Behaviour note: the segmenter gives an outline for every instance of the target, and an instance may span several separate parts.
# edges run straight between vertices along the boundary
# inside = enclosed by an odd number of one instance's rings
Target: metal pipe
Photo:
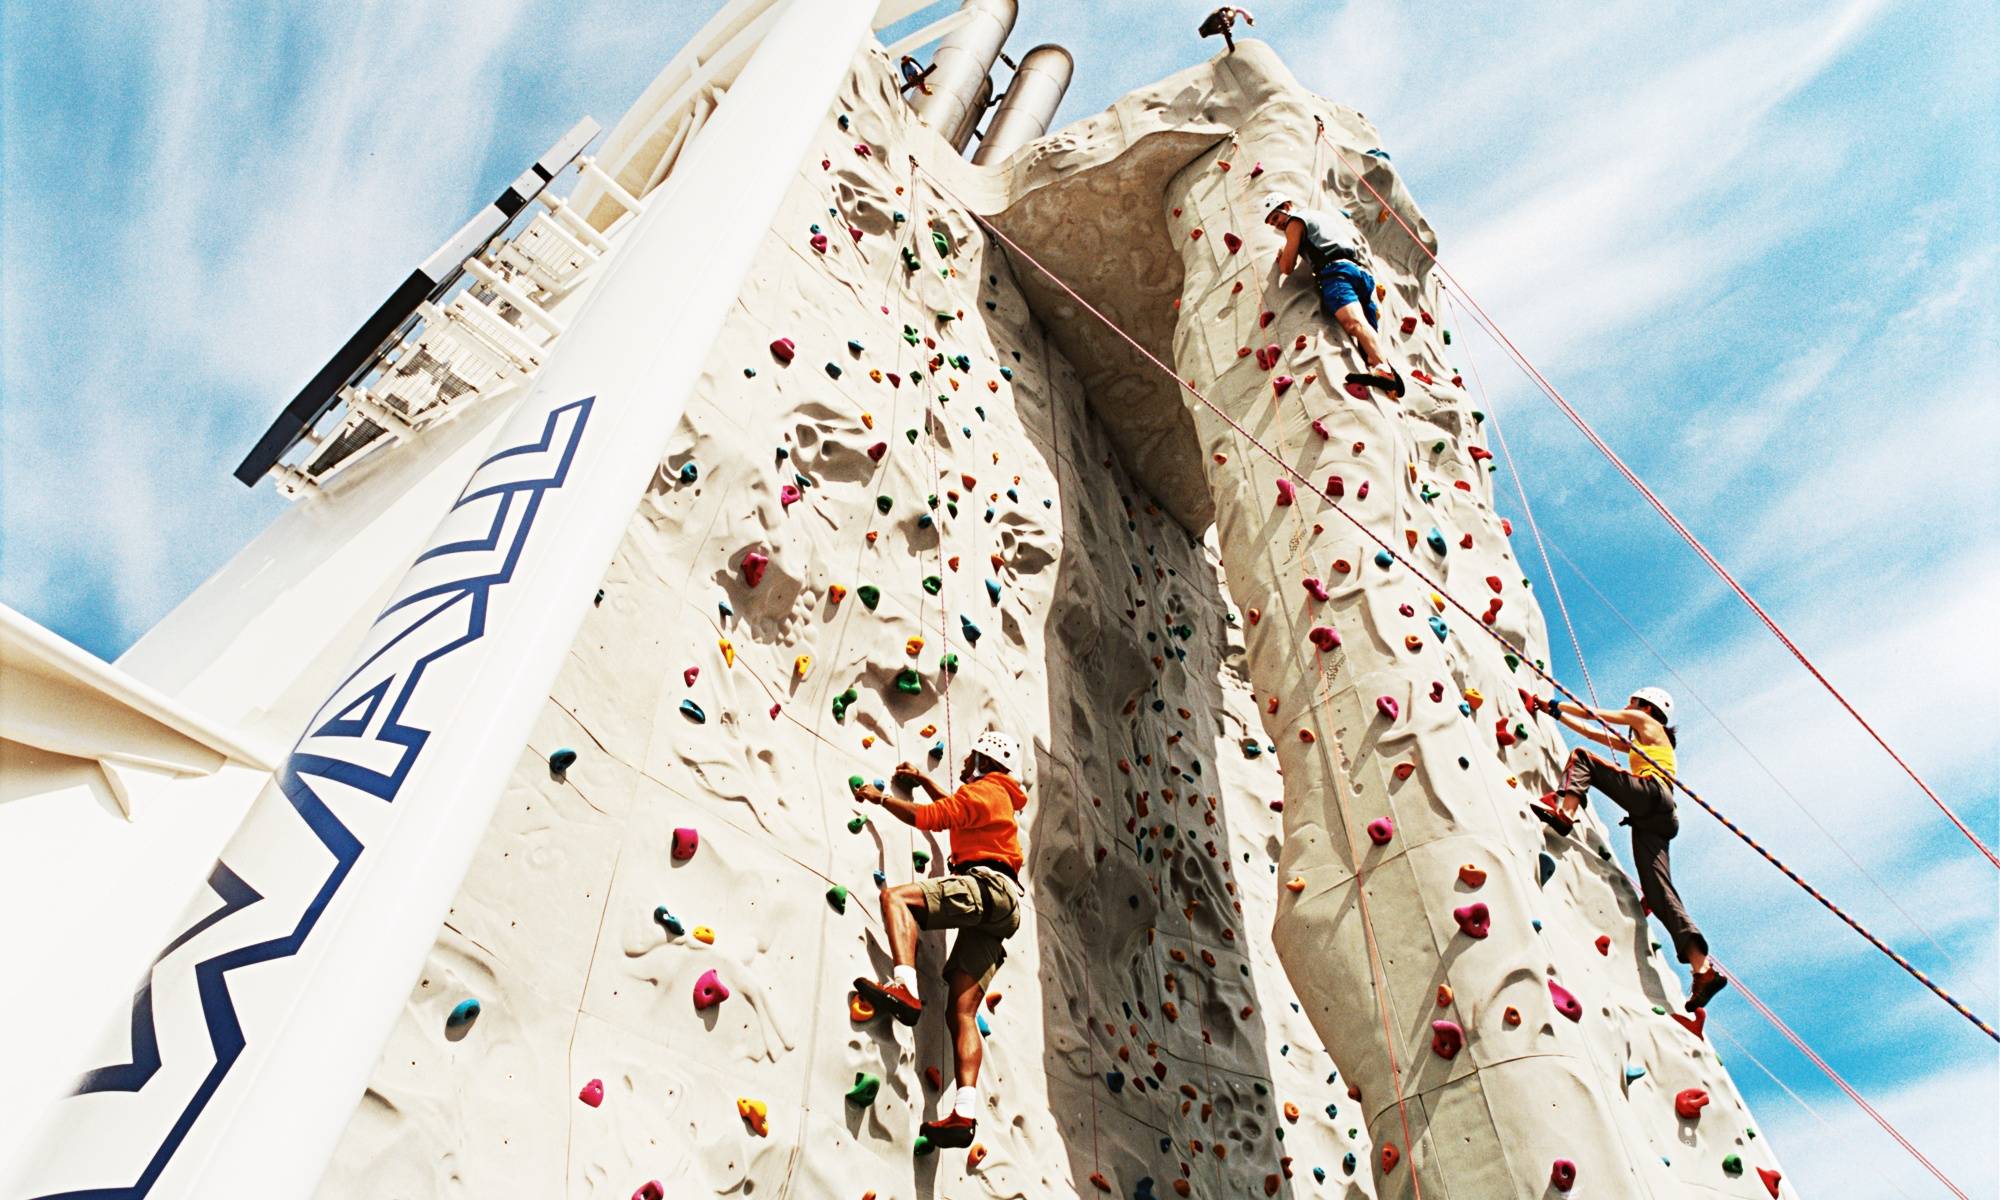
[[[972,160],[977,164],[997,163],[1016,148],[1044,135],[1071,81],[1074,67],[1072,54],[1059,45],[1044,44],[1027,51],[981,141],[981,146]]]
[[[981,84],[972,104],[966,111],[964,118],[959,126],[949,139],[954,148],[962,154],[970,143],[981,118],[992,103],[994,87],[990,74]]]
[[[930,93],[914,89],[910,99],[923,121],[948,139],[966,123],[968,111],[973,109],[982,81],[986,80],[1017,17],[1017,0],[965,0],[960,9],[972,15],[942,41],[933,56],[930,75],[924,82]]]

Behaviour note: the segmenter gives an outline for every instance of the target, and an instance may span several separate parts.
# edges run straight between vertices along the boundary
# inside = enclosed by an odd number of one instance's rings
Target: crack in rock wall
[[[1368,1196],[1368,1131],[1264,936],[1279,909],[1280,779],[1247,682],[1242,620],[1227,600],[1215,553],[1153,502],[1086,393],[1096,363],[1073,364],[976,221],[907,165],[956,159],[903,108],[887,58],[864,53],[799,175],[651,486],[601,587],[320,1192],[321,1196],[639,1196],[656,1179],[666,1194],[837,1196]],[[884,779],[901,758],[947,773],[984,727],[1009,729],[1030,746],[1026,917],[994,986],[976,1162],[963,1150],[915,1155],[916,1125],[946,1104],[927,1071],[950,1072],[939,972],[947,938],[926,934],[919,958],[929,1014],[917,1032],[850,1013],[850,979],[887,973],[875,887],[941,872],[947,845],[851,800],[848,778]],[[729,998],[697,1009],[694,996],[710,971]],[[449,1028],[446,1016],[467,997],[482,1001],[476,1021]],[[1158,224],[1154,190],[1120,198]],[[881,1081],[866,1104],[848,1098],[858,1075]],[[564,747],[577,757],[559,776],[547,764]]]

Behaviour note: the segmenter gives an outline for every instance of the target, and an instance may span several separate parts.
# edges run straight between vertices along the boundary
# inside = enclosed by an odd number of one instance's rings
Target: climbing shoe
[[[1390,366],[1387,375],[1358,372],[1346,374],[1346,382],[1367,387],[1378,388],[1393,397],[1400,397],[1404,394],[1405,386],[1400,373]]]
[[[1573,818],[1565,815],[1558,809],[1556,793],[1551,792],[1544,795],[1539,801],[1530,803],[1529,808],[1533,814],[1558,835],[1567,836],[1573,831],[1575,823]]]
[[[923,1002],[898,981],[879,983],[865,978],[856,978],[853,985],[856,992],[880,1009],[886,1009],[901,1024],[913,1027],[919,1023]]]
[[[1690,995],[1684,1006],[1688,1012],[1699,1012],[1722,990],[1728,985],[1728,979],[1712,967],[1693,977]]]
[[[976,1129],[976,1120],[952,1112],[937,1120],[924,1122],[920,1127],[920,1133],[929,1139],[933,1145],[946,1148],[961,1148],[971,1145]]]

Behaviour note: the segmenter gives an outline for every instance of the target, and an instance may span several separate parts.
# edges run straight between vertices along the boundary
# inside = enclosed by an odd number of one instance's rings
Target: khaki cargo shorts
[[[915,916],[920,927],[930,930],[959,929],[942,971],[947,977],[956,970],[974,978],[984,992],[1006,957],[1004,941],[1018,930],[1021,920],[1019,895],[1011,881],[996,871],[974,866],[965,873],[926,880],[920,885],[926,908]]]

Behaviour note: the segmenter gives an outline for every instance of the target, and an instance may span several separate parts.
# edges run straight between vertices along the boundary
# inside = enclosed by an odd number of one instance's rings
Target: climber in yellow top
[[[1361,264],[1359,250],[1337,237],[1335,219],[1329,214],[1296,205],[1290,197],[1275,192],[1263,198],[1264,223],[1283,232],[1285,240],[1275,260],[1281,281],[1296,269],[1302,256],[1312,267],[1323,311],[1353,338],[1362,355],[1367,371],[1347,374],[1347,382],[1380,389],[1392,396],[1401,396],[1405,388],[1399,372],[1386,364],[1377,332],[1380,314],[1375,301],[1376,281]]]
[[[949,830],[951,842],[950,875],[883,888],[879,897],[894,967],[890,981],[854,980],[855,991],[906,1025],[917,1025],[922,1009],[915,966],[918,928],[960,930],[942,967],[948,988],[957,1088],[949,1114],[923,1124],[920,1131],[936,1146],[969,1146],[976,1128],[977,1080],[984,1052],[977,1014],[987,988],[1006,956],[1004,943],[1020,926],[1022,854],[1016,815],[1026,806],[1027,796],[1015,777],[1022,748],[1012,736],[989,730],[976,739],[959,772],[962,786],[949,795],[919,769],[906,761],[895,769],[895,782],[923,790],[933,802],[919,805],[865,785],[855,793],[865,802],[879,804],[904,823],[926,831]]]
[[[1669,846],[1679,829],[1672,779],[1676,770],[1677,736],[1671,724],[1673,701],[1664,688],[1644,687],[1633,693],[1625,710],[1597,709],[1553,699],[1533,702],[1570,729],[1613,750],[1628,753],[1629,771],[1579,747],[1571,752],[1558,790],[1546,794],[1529,809],[1559,835],[1569,835],[1589,789],[1594,787],[1627,813],[1621,822],[1631,827],[1634,862],[1645,904],[1667,929],[1680,961],[1688,964],[1692,973],[1687,1011],[1700,1010],[1728,983],[1709,961],[1709,944],[1688,913],[1670,877]],[[1628,729],[1625,736],[1610,735],[1589,722],[1594,720]]]

